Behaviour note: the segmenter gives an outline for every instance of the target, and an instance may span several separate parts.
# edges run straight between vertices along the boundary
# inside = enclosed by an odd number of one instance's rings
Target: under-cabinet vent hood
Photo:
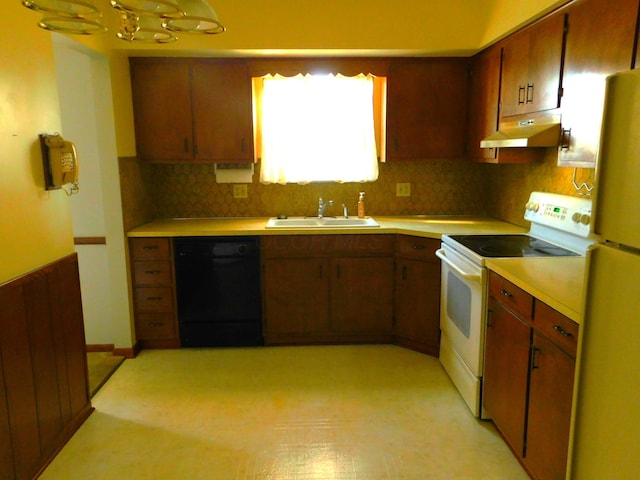
[[[480,148],[486,148],[525,147],[558,147],[560,140],[560,135],[561,129],[559,116],[532,118],[527,119],[500,123],[499,130],[480,142]]]

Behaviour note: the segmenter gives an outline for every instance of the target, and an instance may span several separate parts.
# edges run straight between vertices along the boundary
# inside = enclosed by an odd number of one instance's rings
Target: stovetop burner
[[[540,239],[526,235],[450,235],[449,237],[468,248],[479,255],[486,257],[542,257],[565,256],[578,256],[578,254]]]

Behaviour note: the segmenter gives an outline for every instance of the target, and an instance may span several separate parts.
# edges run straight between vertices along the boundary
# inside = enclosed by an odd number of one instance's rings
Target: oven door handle
[[[447,258],[444,249],[438,249],[435,253],[437,257],[438,257],[461,276],[466,279],[473,280],[480,280],[482,275],[478,274],[470,273],[466,272]]]

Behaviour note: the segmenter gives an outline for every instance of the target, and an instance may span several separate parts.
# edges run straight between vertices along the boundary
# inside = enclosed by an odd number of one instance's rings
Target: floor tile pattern
[[[272,480],[335,480],[524,479],[528,478],[490,423],[473,418],[436,358],[394,346],[332,346],[199,349],[143,351],[136,359],[125,361],[92,400],[96,410],[42,475],[43,480],[134,478],[138,480],[155,479]]]

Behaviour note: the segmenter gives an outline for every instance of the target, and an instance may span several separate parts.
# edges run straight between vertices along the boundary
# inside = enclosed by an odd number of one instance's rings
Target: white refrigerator
[[[571,475],[576,480],[640,479],[640,68],[608,77],[607,91],[597,171],[594,204],[594,231],[599,241],[587,254],[588,267],[584,322],[582,326],[582,347],[578,369]]]

